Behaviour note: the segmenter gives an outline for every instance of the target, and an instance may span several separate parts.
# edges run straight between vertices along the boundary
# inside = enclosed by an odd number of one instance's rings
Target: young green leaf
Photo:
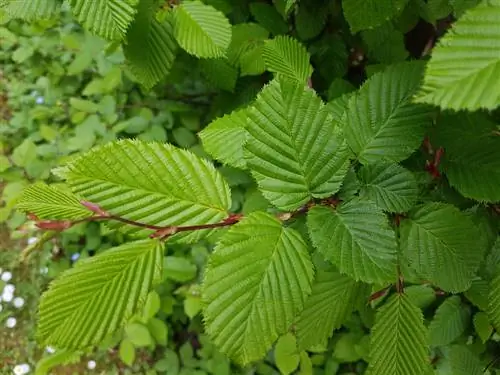
[[[459,110],[464,109],[472,111],[483,108],[492,110],[500,104],[500,87],[494,77],[500,76],[500,46],[497,42],[500,38],[500,30],[497,26],[500,22],[500,0],[488,0],[481,3],[466,13],[455,23],[450,31],[442,38],[432,52],[431,58],[427,66],[422,88],[417,97],[417,102],[433,104],[445,109]]]
[[[395,17],[402,12],[409,0],[343,0],[342,4],[344,15],[348,22],[353,33],[355,33],[361,30],[375,27]]]
[[[48,356],[45,356],[38,361],[36,365],[35,375],[49,375],[51,369],[57,366],[65,364],[78,363],[83,353],[79,351],[68,350],[64,349],[60,349],[54,353]]]
[[[488,314],[484,312],[480,311],[475,314],[473,319],[474,327],[475,331],[483,343],[486,343],[492,334],[493,332],[493,328],[489,321]]]
[[[296,343],[296,339],[291,333],[287,333],[279,338],[275,346],[274,353],[275,362],[281,374],[286,375],[292,374],[298,366],[300,361],[300,356],[297,347]]]
[[[125,326],[125,332],[126,336],[132,343],[136,347],[146,347],[153,344],[153,339],[147,327],[140,323],[131,323]]]
[[[378,310],[375,324],[372,329],[370,348],[369,373],[373,375],[422,375],[430,368],[427,341],[427,331],[424,325],[422,312],[404,295],[395,295]]]
[[[294,79],[305,84],[306,80],[311,76],[313,69],[309,62],[310,57],[305,47],[296,40],[288,36],[279,36],[266,42],[263,51],[263,56],[267,69],[272,72]]]
[[[448,358],[452,375],[485,375],[485,369],[479,358],[473,353],[466,346],[462,345],[453,345],[450,350],[448,354]]]
[[[466,306],[461,304],[460,297],[458,296],[453,296],[446,299],[438,308],[429,326],[429,341],[432,346],[445,346],[451,343],[459,337],[465,330],[469,324],[470,316],[470,309]]]
[[[254,212],[229,229],[218,243],[206,269],[203,290],[203,300],[206,307],[204,313],[207,332],[218,348],[239,363],[246,364],[265,355],[279,335],[286,333],[298,313],[303,307],[307,296],[311,291],[311,285],[313,277],[313,267],[306,244],[297,231],[283,227],[279,221],[270,215],[262,212]]]
[[[314,245],[323,256],[337,266],[341,273],[347,274],[356,280],[361,280],[366,282],[377,283],[393,282],[397,279],[396,266],[397,251],[395,233],[389,226],[387,218],[381,210],[376,207],[373,203],[356,199],[340,204],[335,210],[328,207],[314,207],[309,211],[307,223],[310,236]]]
[[[237,66],[241,61],[242,55],[251,51],[258,45],[268,38],[269,32],[260,25],[255,23],[241,23],[232,26],[232,38],[227,54],[230,64]]]
[[[21,210],[27,213],[33,213],[40,219],[63,220],[67,219],[72,220],[82,219],[93,215],[93,212],[83,206],[78,198],[69,191],[65,191],[55,186],[42,183],[37,183],[26,188],[18,199],[16,207]]]
[[[52,18],[58,15],[61,5],[61,1],[57,0],[16,0],[14,1],[7,1],[7,4],[0,3],[0,9],[4,11],[12,18],[19,18],[28,21],[32,21]]]
[[[479,231],[470,218],[462,213],[454,206],[442,203],[430,203],[416,208],[410,213],[409,217],[401,222],[401,248],[413,268],[423,277],[427,278],[445,291],[456,292],[464,291],[469,288],[482,259],[485,250],[477,241]]]
[[[350,98],[348,108],[342,121],[347,142],[362,164],[372,163],[383,160],[397,162],[405,159],[421,144],[426,127],[431,122],[430,111],[427,106],[412,103],[411,99],[415,91],[419,87],[424,65],[420,62],[406,62],[390,66],[383,71],[374,75],[364,83],[359,92]]]
[[[135,360],[136,355],[135,350],[135,348],[133,344],[130,340],[125,338],[120,342],[119,351],[119,356],[122,362],[129,366],[132,366]]]
[[[418,188],[416,180],[411,172],[397,164],[378,163],[364,166],[359,170],[359,175],[361,182],[361,187],[360,196],[374,202],[378,207],[390,212],[406,212],[415,204],[418,193]]]
[[[151,287],[161,279],[163,248],[159,242],[154,240],[141,240],[116,247],[90,259],[78,262],[76,266],[66,271],[53,282],[42,297],[39,308],[39,321],[37,329],[38,340],[43,345],[51,345],[62,348],[83,349],[98,344],[108,335],[120,328],[144,302]]]
[[[497,331],[500,331],[500,275],[498,275],[491,281],[489,290],[488,301],[488,315],[493,325]]]
[[[178,149],[168,144],[151,143],[135,140],[120,140],[93,149],[89,152],[78,157],[61,170],[60,174],[64,176],[75,193],[96,204],[106,211],[118,216],[152,225],[165,226],[172,225],[176,226],[205,224],[218,222],[227,217],[227,212],[231,205],[229,188],[220,174],[211,164],[188,151]],[[110,222],[109,225],[114,228],[120,227],[127,233],[145,236],[151,234],[150,230],[129,226],[123,227],[122,223]],[[185,241],[197,240],[205,231],[197,231],[184,237]]]
[[[304,204],[313,197],[327,197],[338,191],[349,166],[349,153],[341,131],[334,123],[325,106],[312,90],[307,89],[304,84],[278,77],[263,89],[253,106],[248,111],[246,154],[247,165],[256,179],[263,195],[277,207],[284,210],[293,210]]]
[[[231,26],[228,20],[223,13],[211,6],[197,0],[193,1],[185,1],[175,9],[175,19],[174,34],[177,41],[184,50],[193,55],[200,58],[217,58],[226,56],[227,50],[231,41]]]

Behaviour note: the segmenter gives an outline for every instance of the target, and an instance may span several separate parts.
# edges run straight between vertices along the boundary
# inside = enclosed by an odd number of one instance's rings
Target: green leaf
[[[300,358],[297,348],[296,342],[296,338],[290,332],[285,335],[280,337],[277,342],[275,346],[274,353],[275,362],[281,374],[287,375],[292,373],[297,368],[299,364]]]
[[[361,182],[361,187],[360,196],[376,203],[376,205],[386,211],[399,213],[408,211],[416,203],[418,192],[418,188],[416,180],[411,172],[397,164],[378,163],[364,166],[359,170],[359,175]]]
[[[312,39],[319,35],[325,26],[328,15],[328,9],[324,5],[322,6],[317,3],[311,5],[305,2],[299,4],[297,12],[295,16],[295,26],[299,37],[303,40],[307,40]]]
[[[202,308],[202,304],[200,296],[196,296],[188,295],[184,301],[184,311],[189,318],[192,319],[200,312]]]
[[[279,36],[274,39],[266,41],[263,51],[263,56],[267,69],[272,72],[294,79],[305,84],[306,80],[311,76],[313,70],[309,61],[310,57],[304,46],[295,39],[288,36]]]
[[[474,316],[473,321],[475,330],[482,342],[486,343],[492,334],[493,332],[493,328],[490,323],[487,313],[483,312],[477,312]]]
[[[439,40],[437,46],[433,48],[431,58],[426,69],[423,85],[416,99],[418,102],[433,104],[445,109],[459,110],[464,109],[472,111],[483,108],[492,110],[500,104],[500,87],[492,77],[500,77],[500,30],[497,26],[500,22],[500,0],[488,0],[481,3],[464,14],[444,37]]]
[[[58,15],[61,5],[61,1],[57,0],[9,0],[5,5],[0,3],[0,8],[8,14],[12,18],[19,18],[30,22],[38,20],[53,18]]]
[[[43,295],[39,307],[39,320],[37,330],[37,337],[41,345],[50,345],[63,348],[82,349],[98,344],[109,334],[113,333],[125,323],[144,302],[150,289],[161,278],[162,266],[163,248],[157,240],[143,240],[125,244],[83,261],[77,262],[76,266],[64,272],[54,281]]]
[[[129,323],[125,328],[125,332],[127,337],[132,343],[136,347],[145,347],[150,345],[154,342],[147,327],[142,324],[138,323]]]
[[[76,110],[89,113],[95,113],[99,111],[99,106],[98,104],[91,101],[73,97],[74,98],[70,98],[69,102],[70,106]]]
[[[488,315],[490,319],[491,323],[492,323],[496,330],[500,332],[500,275],[498,275],[490,282],[490,287],[488,299]]]
[[[422,309],[425,309],[431,305],[436,299],[436,293],[432,286],[426,285],[412,285],[404,289],[405,294],[412,303],[414,305]]]
[[[467,327],[470,319],[470,308],[461,304],[460,296],[453,296],[446,299],[438,308],[429,326],[429,341],[432,346],[445,346],[451,343],[459,337],[460,337]]]
[[[166,277],[172,280],[183,283],[191,280],[196,277],[197,269],[195,265],[191,263],[188,259],[181,257],[168,256],[164,258],[164,270]]]
[[[203,59],[199,60],[199,65],[201,70],[208,81],[216,87],[228,91],[233,92],[235,88],[236,83],[238,76],[238,72],[236,68],[229,64],[228,59],[224,58],[220,58],[218,59]]]
[[[407,62],[399,64],[392,65],[383,71],[374,75],[364,83],[359,92],[350,98],[347,110],[343,118],[344,131],[349,145],[362,164],[372,163],[383,160],[396,162],[406,159],[422,142],[426,126],[430,124],[430,112],[427,106],[415,104],[411,101],[414,91],[418,88],[423,70],[423,64],[419,62]]]
[[[115,215],[140,222],[158,226],[171,226],[194,225],[216,223],[227,217],[227,211],[231,205],[229,186],[211,164],[188,151],[178,149],[168,144],[142,142],[137,140],[120,140],[96,148],[76,158],[64,168],[60,172],[76,194],[98,205],[105,210]],[[151,234],[151,231],[110,221],[111,228],[122,228],[125,233],[145,236]],[[208,232],[204,231],[197,231],[182,238],[186,241],[196,241]]]
[[[60,349],[56,352],[48,356],[45,356],[38,361],[36,365],[35,375],[49,375],[51,369],[57,366],[64,364],[76,363],[80,362],[80,359],[82,354],[81,352],[77,352],[70,350]]]
[[[168,342],[168,327],[165,322],[161,320],[156,318],[153,318],[149,320],[147,324],[149,331],[155,340],[158,345],[166,346]]]
[[[173,18],[170,14],[166,19],[160,22],[155,18],[155,0],[141,0],[136,17],[127,34],[127,42],[124,48],[124,52],[133,72],[140,82],[147,89],[151,88],[169,73],[174,62],[177,48],[177,44],[174,38],[173,23]]]
[[[409,218],[402,221],[400,229],[401,235],[401,247],[411,266],[423,277],[428,279],[445,291],[454,292],[464,291],[469,288],[482,259],[485,248],[478,243],[479,231],[470,218],[459,211],[455,206],[441,203],[430,203],[416,208],[410,213]]]
[[[70,0],[69,2],[73,13],[77,21],[83,24],[83,26],[92,32],[106,39],[111,40],[123,39],[129,26],[133,21],[136,11],[135,7],[136,1],[126,0],[95,0],[91,1],[85,0]]]
[[[388,64],[403,61],[409,56],[409,52],[406,50],[404,36],[403,32],[395,28],[391,22],[385,22],[385,23],[372,30],[367,30],[362,32],[362,36],[363,40],[368,47],[368,56],[382,63]]]
[[[281,223],[271,215],[261,212],[254,212],[228,230],[219,241],[209,261],[205,274],[203,300],[206,307],[204,313],[207,332],[218,348],[239,363],[244,364],[262,358],[280,335],[286,333],[298,313],[303,307],[307,296],[311,291],[311,285],[313,277],[313,267],[306,244],[297,231],[282,227]]]
[[[245,169],[246,165],[244,157],[243,146],[246,140],[246,127],[248,114],[246,109],[240,109],[213,121],[204,129],[199,133],[204,149],[214,158],[228,165],[240,168]]]
[[[263,195],[277,207],[284,210],[294,210],[307,202],[313,197],[327,197],[338,191],[349,166],[347,147],[341,131],[334,123],[325,106],[312,90],[306,88],[303,84],[282,78],[273,81],[261,91],[254,105],[248,111],[246,154],[247,165],[256,179]]]
[[[231,26],[227,18],[222,13],[211,6],[196,0],[197,1],[185,1],[175,9],[175,21],[174,34],[177,41],[184,50],[193,55],[200,58],[216,58],[225,56],[231,40]]]
[[[431,141],[444,147],[444,155],[441,168],[445,173],[451,185],[459,191],[463,196],[480,201],[493,202],[500,202],[500,137],[495,135],[498,130],[496,124],[482,114],[462,114],[442,116],[438,122],[436,140]]]
[[[395,233],[388,225],[388,221],[384,213],[370,202],[354,199],[332,209],[328,207],[314,207],[308,212],[307,224],[311,239],[314,245],[323,256],[337,266],[340,272],[348,275],[357,280],[373,283],[379,283],[392,282],[396,280],[396,257],[397,253]]]
[[[464,292],[464,296],[473,304],[478,307],[482,310],[486,311],[488,308],[488,296],[490,291],[490,287],[488,281],[480,278],[475,278],[472,282],[470,288]]]
[[[346,276],[339,273],[332,265],[327,268],[318,270],[317,271],[312,287],[312,292],[306,301],[304,308],[298,317],[295,324],[298,343],[300,349],[308,349],[315,345],[326,343],[328,338],[332,335],[333,331],[341,326],[353,311],[355,307],[356,299],[363,285]]]
[[[404,295],[396,295],[383,305],[377,314],[376,321],[372,329],[370,349],[369,373],[375,375],[420,375],[426,373],[430,365],[427,344],[427,331],[424,325],[422,313],[418,307],[414,306],[408,297]]]
[[[119,356],[122,362],[126,364],[128,366],[132,366],[135,360],[136,355],[135,354],[135,348],[132,342],[128,339],[123,339],[120,344],[119,349]]]
[[[361,30],[371,28],[380,25],[388,20],[393,18],[400,14],[408,2],[410,0],[343,0],[342,4],[344,15],[350,26],[352,33],[355,33]]]
[[[252,50],[268,38],[269,32],[260,25],[255,23],[240,23],[232,26],[232,39],[227,53],[229,61],[232,65],[238,65],[241,59],[242,55]]]
[[[11,157],[12,162],[16,165],[22,167],[27,167],[31,163],[36,160],[37,154],[37,147],[30,139],[26,139],[13,150]]]
[[[254,2],[249,4],[249,8],[250,12],[255,20],[263,27],[268,30],[271,34],[276,35],[286,34],[288,31],[288,26],[287,24],[279,13],[274,6],[261,2]]]
[[[17,204],[17,208],[27,213],[33,213],[40,219],[46,219],[57,220],[66,219],[77,220],[92,216],[93,212],[84,207],[76,196],[55,186],[49,185],[42,183],[37,183],[26,188],[18,199]]]
[[[477,356],[471,352],[468,348],[463,345],[453,345],[448,355],[452,375],[485,375],[485,369],[483,365]]]
[[[160,298],[157,292],[153,290],[148,294],[143,310],[143,314],[142,314],[145,319],[149,319],[154,317],[158,312],[160,310],[161,304]]]

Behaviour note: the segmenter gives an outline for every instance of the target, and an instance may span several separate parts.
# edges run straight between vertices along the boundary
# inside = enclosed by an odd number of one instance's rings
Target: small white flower
[[[55,352],[56,350],[52,347],[51,346],[47,346],[46,348],[46,352],[50,354],[56,353]]]
[[[31,237],[29,238],[28,238],[27,242],[30,246],[31,245],[37,242],[38,240],[38,238],[36,237]]]
[[[7,271],[3,273],[2,272],[1,279],[2,281],[6,282],[10,281],[12,277],[12,273]]]
[[[2,300],[5,302],[11,302],[13,299],[14,298],[13,293],[11,293],[4,291],[2,295]]]
[[[39,104],[43,104],[44,102],[44,98],[40,96],[36,97],[36,103]]]
[[[89,362],[88,360],[87,367],[87,368],[91,370],[96,368],[96,362],[92,360],[90,360]]]
[[[15,297],[13,301],[13,305],[17,308],[22,308],[24,306],[25,302],[23,298],[21,297]]]
[[[40,269],[40,273],[43,274],[47,274],[48,272],[48,267],[43,267]]]
[[[12,284],[6,284],[4,287],[4,288],[3,292],[6,293],[14,293],[15,289],[15,286]]]
[[[6,325],[7,328],[14,328],[16,326],[17,322],[16,318],[12,317],[9,317],[6,321],[5,325]]]
[[[24,375],[30,372],[30,366],[27,364],[19,364],[21,365],[16,365],[14,368],[14,374],[17,375]]]
[[[74,263],[75,262],[80,258],[80,253],[75,253],[71,255],[71,259]]]

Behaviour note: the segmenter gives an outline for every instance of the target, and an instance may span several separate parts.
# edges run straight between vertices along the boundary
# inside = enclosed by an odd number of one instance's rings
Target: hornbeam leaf
[[[425,374],[430,366],[427,342],[427,331],[424,325],[422,313],[418,307],[413,304],[406,295],[396,295],[383,305],[377,314],[376,321],[372,329],[370,350],[369,371],[370,375],[420,375]]]
[[[488,298],[488,315],[492,323],[496,330],[500,332],[500,273],[491,281],[490,286]]]
[[[205,274],[203,289],[203,300],[205,304],[205,321],[208,334],[221,351],[242,365],[263,357],[278,337],[286,332],[303,306],[311,288],[313,276],[313,267],[306,244],[298,232],[292,229],[283,227],[280,221],[268,214],[261,212],[254,212],[232,227],[222,237],[210,259]]]
[[[416,208],[410,213],[409,218],[402,221],[400,229],[401,235],[401,247],[406,257],[410,262],[411,266],[423,277],[427,278],[445,291],[454,292],[464,291],[468,289],[480,265],[485,249],[477,239],[481,233],[469,217],[460,212],[457,208],[451,205],[440,203],[430,203]]]
[[[485,369],[479,358],[473,353],[464,345],[453,345],[448,353],[447,358],[453,375],[485,375]]]
[[[361,30],[371,28],[378,26],[402,12],[409,0],[343,0],[342,5],[344,14],[350,26],[352,32],[355,33]]]
[[[388,221],[384,213],[370,202],[357,199],[353,199],[340,205],[335,210],[328,207],[313,207],[308,213],[307,224],[311,239],[314,245],[323,256],[338,267],[339,271],[357,280],[373,283],[391,282],[397,279],[396,264],[397,250],[395,232],[389,226]]]
[[[73,268],[66,271],[50,285],[48,291],[43,294],[39,308],[39,321],[37,329],[37,338],[41,344],[70,349],[84,349],[100,343],[105,337],[124,325],[127,321],[145,301],[151,287],[161,279],[162,273],[163,248],[160,242],[155,240],[142,240],[125,244],[109,250],[104,253],[80,262]]]
[[[470,309],[466,306],[461,304],[460,297],[458,296],[452,296],[445,300],[438,308],[429,326],[429,340],[431,345],[436,346],[444,346],[449,344],[455,340],[465,331],[470,320]]]
[[[312,90],[306,88],[304,84],[283,78],[277,78],[262,90],[255,103],[248,111],[246,154],[247,165],[256,179],[263,195],[277,207],[284,210],[294,210],[307,202],[313,197],[321,198],[330,196],[338,191],[349,166],[349,153],[340,128],[336,126],[326,107]]]
[[[134,221],[157,226],[178,226],[208,224],[218,222],[227,217],[231,203],[229,187],[219,172],[208,162],[185,150],[178,149],[168,144],[152,143],[135,140],[121,140],[95,148],[73,160],[60,173],[72,188],[74,193],[99,206],[109,213]],[[112,228],[122,228],[126,233],[142,236],[149,235],[152,231],[115,222],[108,222]],[[184,241],[196,241],[207,231],[196,231],[182,237]]]
[[[54,17],[59,13],[62,1],[58,0],[11,0],[4,3],[0,3],[0,9],[5,11],[11,18],[19,18],[28,21],[47,19]]]

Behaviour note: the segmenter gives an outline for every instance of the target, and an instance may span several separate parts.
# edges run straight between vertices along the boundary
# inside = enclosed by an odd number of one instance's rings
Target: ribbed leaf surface
[[[269,71],[294,79],[305,84],[306,80],[312,73],[312,67],[309,62],[310,58],[309,54],[304,46],[295,39],[288,36],[279,36],[274,39],[267,41],[262,52],[266,67]]]
[[[492,202],[500,202],[500,136],[494,135],[498,126],[482,114],[466,114],[462,113],[455,115],[445,115],[440,118],[437,128],[437,139],[432,142],[444,147],[444,155],[442,165],[442,169],[445,173],[451,185],[459,191],[463,196],[481,201]]]
[[[120,140],[94,149],[71,162],[62,172],[75,193],[100,206],[105,210],[118,216],[148,224],[163,226],[173,225],[177,226],[213,223],[218,222],[225,218],[231,203],[229,188],[221,176],[211,164],[188,151],[178,149],[168,144],[153,143],[131,140]],[[122,229],[127,233],[145,236],[152,232],[135,227],[127,226]],[[186,241],[199,239],[203,231],[197,231],[188,235]],[[123,226],[114,222],[109,222],[112,227]]]
[[[491,322],[497,331],[500,331],[500,274],[491,281],[489,290],[488,303],[488,315]]]
[[[155,17],[155,0],[142,0],[139,6],[137,15],[127,34],[127,43],[124,47],[124,52],[130,65],[132,70],[142,85],[148,89],[152,87],[168,74],[174,62],[177,48],[177,44],[173,36],[172,16],[168,16],[162,23],[158,22]]]
[[[16,205],[18,209],[28,213],[33,213],[40,219],[50,219],[55,220],[68,219],[75,220],[85,218],[93,215],[93,213],[82,205],[77,197],[72,194],[59,188],[42,183],[37,183],[26,188],[18,200]]]
[[[470,309],[466,306],[461,305],[460,296],[453,296],[446,299],[438,308],[429,326],[429,341],[432,346],[444,346],[450,344],[460,336],[464,332],[468,325],[470,320]]]
[[[92,32],[106,39],[110,40],[123,39],[129,26],[133,21],[136,10],[134,6],[135,1],[127,0],[69,0],[73,13],[78,21],[86,28]]]
[[[427,278],[445,291],[456,292],[464,291],[469,288],[482,259],[485,249],[477,240],[480,234],[478,229],[469,217],[461,213],[455,206],[439,203],[431,203],[418,207],[412,211],[408,219],[401,222],[401,247],[412,266],[421,276]]]
[[[216,87],[228,91],[233,92],[235,88],[236,83],[238,76],[238,72],[237,68],[229,64],[228,58],[219,58],[217,59],[200,59],[198,62],[201,71],[209,83],[210,83]]]
[[[152,285],[160,280],[162,273],[163,247],[157,240],[142,240],[125,244],[107,251],[100,255],[77,263],[76,267],[67,270],[54,281],[42,297],[39,308],[39,319],[37,334],[40,344],[73,349],[87,348],[97,344],[107,335],[114,332],[128,320],[138,307],[143,304]]]
[[[234,226],[222,237],[210,259],[205,274],[203,297],[205,305],[205,321],[208,334],[219,349],[241,364],[262,358],[280,335],[286,333],[298,313],[303,307],[310,290],[313,277],[313,267],[306,244],[298,232],[289,228],[283,228],[278,220],[266,213],[258,212],[251,214]]]
[[[337,266],[339,270],[357,280],[382,283],[396,280],[396,241],[394,231],[389,227],[387,219],[383,212],[370,202],[354,199],[339,206],[334,210],[328,207],[315,207],[309,211],[307,225],[313,244],[323,256]]]
[[[361,187],[360,196],[368,199],[376,203],[376,205],[386,211],[393,212],[406,212],[415,204],[418,193],[418,188],[416,180],[411,172],[397,164],[378,163],[364,166],[360,169],[359,174],[361,182]]]
[[[197,1],[185,1],[175,9],[175,21],[174,34],[177,41],[184,50],[193,55],[202,58],[213,58],[224,57],[231,41],[231,26],[224,14],[213,7],[196,0]]]
[[[213,121],[204,129],[198,134],[201,140],[204,148],[211,156],[229,165],[239,168],[245,168],[246,164],[243,151],[243,146],[246,140],[246,136],[247,110],[243,109],[231,113]]]
[[[348,144],[358,157],[361,163],[366,164],[384,160],[396,162],[406,159],[422,142],[426,126],[430,123],[430,113],[428,107],[412,103],[412,96],[419,85],[423,70],[423,64],[419,62],[407,62],[390,66],[385,70],[372,76],[349,101],[348,109],[343,120],[344,130]]]
[[[335,125],[325,106],[312,90],[306,88],[304,84],[278,77],[262,90],[253,106],[249,110],[248,133],[246,147],[247,164],[257,181],[264,196],[276,206],[284,210],[292,210],[298,208],[313,197],[327,197],[338,191],[348,168],[348,150],[340,128]]]
[[[485,375],[485,366],[481,362],[479,358],[473,353],[464,345],[453,345],[450,350],[448,354],[448,358],[451,369],[453,375]]]
[[[6,12],[11,18],[18,18],[29,21],[52,18],[59,13],[62,1],[58,0],[8,0],[5,5],[0,3],[0,8]]]
[[[404,295],[396,295],[383,305],[377,315],[375,324],[372,329],[370,350],[369,371],[370,375],[424,375],[430,366],[427,342],[427,331],[424,325],[422,312]]]
[[[331,265],[328,269],[318,270],[312,288],[312,292],[306,301],[304,307],[295,324],[296,332],[298,343],[300,349],[307,349],[315,345],[326,343],[328,338],[332,336],[333,330],[340,327],[354,310],[355,304],[360,291],[364,284],[358,283],[349,277],[341,274]]]
[[[360,30],[372,28],[381,24],[401,13],[409,0],[343,0],[342,5],[344,14],[350,26],[352,32],[355,33]]]
[[[472,111],[482,108],[495,109],[500,103],[500,86],[497,81],[500,74],[500,13],[500,0],[482,1],[479,5],[465,13],[453,26],[451,30],[444,36],[433,50],[430,62],[428,63],[422,88],[417,100],[423,102],[440,106],[441,108],[458,110],[465,109]]]

